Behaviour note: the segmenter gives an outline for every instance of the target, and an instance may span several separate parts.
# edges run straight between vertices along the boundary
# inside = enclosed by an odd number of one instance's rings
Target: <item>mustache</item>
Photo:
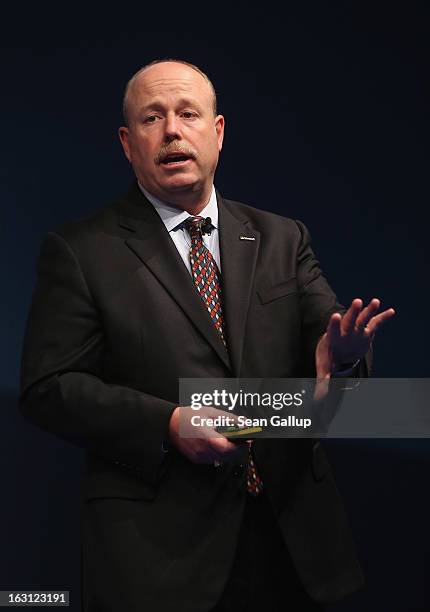
[[[173,141],[172,142],[160,148],[160,150],[154,159],[156,164],[162,163],[167,156],[173,154],[182,154],[193,159],[196,159],[198,155],[196,150],[189,145]]]

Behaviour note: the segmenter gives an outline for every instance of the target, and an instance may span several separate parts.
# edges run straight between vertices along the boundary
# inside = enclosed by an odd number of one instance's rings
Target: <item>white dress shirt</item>
[[[154,207],[163,222],[181,257],[191,276],[192,275],[189,254],[191,244],[191,239],[187,230],[183,227],[184,221],[192,217],[188,212],[164,202],[149,193],[139,182],[139,186],[142,192]],[[220,271],[221,270],[219,239],[218,206],[214,186],[212,186],[211,196],[208,203],[198,215],[204,218],[211,217],[212,232],[209,234],[203,234],[203,242],[214,258]]]

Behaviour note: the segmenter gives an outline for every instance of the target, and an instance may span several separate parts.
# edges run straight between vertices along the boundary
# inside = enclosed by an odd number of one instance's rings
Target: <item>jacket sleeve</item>
[[[297,279],[301,298],[303,315],[302,320],[302,328],[305,339],[306,353],[306,362],[313,365],[313,371],[308,370],[307,376],[315,376],[315,351],[317,343],[326,330],[328,322],[332,314],[336,312],[343,314],[346,310],[344,306],[338,302],[337,298],[323,274],[311,246],[311,238],[309,232],[303,223],[296,221],[301,236],[301,240],[297,256]],[[371,348],[355,368],[351,376],[356,377],[367,377],[371,375],[372,357],[372,350]]]
[[[51,232],[43,241],[37,267],[37,281],[28,318],[22,357],[20,409],[26,418],[42,428],[119,465],[138,467],[140,476],[151,484],[157,482],[165,455],[161,446],[168,436],[168,426],[175,404],[147,394],[137,389],[108,383],[102,377],[104,340],[103,320],[87,285],[76,255],[64,238]]]

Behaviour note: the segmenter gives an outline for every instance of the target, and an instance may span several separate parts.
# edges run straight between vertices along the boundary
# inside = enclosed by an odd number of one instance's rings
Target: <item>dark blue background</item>
[[[210,75],[218,92],[219,110],[226,116],[226,139],[215,183],[224,196],[303,220],[312,233],[315,250],[334,290],[345,304],[355,297],[381,297],[384,306],[395,306],[397,317],[379,333],[375,349],[375,376],[424,378],[429,372],[427,250],[429,211],[428,175],[429,36],[427,16],[419,3],[343,2],[326,3],[314,1],[287,6],[285,14],[268,6],[258,10],[239,2],[227,13],[218,6],[183,6],[181,20],[165,4],[97,10],[66,5],[42,13],[40,9],[9,9],[2,22],[2,99],[1,130],[4,158],[1,168],[3,298],[0,305],[3,324],[0,381],[2,404],[2,477],[0,589],[71,588],[74,611],[79,609],[79,477],[84,462],[81,452],[24,423],[16,409],[21,344],[35,276],[35,262],[42,236],[64,220],[88,214],[124,192],[132,176],[117,139],[122,92],[126,81],[139,67],[157,57],[179,57],[197,64]],[[367,590],[334,609],[351,612],[365,610],[416,611],[430,608],[430,589],[427,584],[430,503],[427,488],[430,459],[429,443],[425,441],[333,442],[328,445],[368,577]]]

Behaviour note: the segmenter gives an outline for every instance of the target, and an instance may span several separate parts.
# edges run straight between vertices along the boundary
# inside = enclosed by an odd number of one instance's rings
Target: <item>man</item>
[[[27,327],[22,366],[22,411],[32,422],[88,450],[88,468],[84,484],[83,551],[84,611],[127,612],[146,610],[196,612],[275,609],[310,610],[341,597],[360,586],[362,578],[336,489],[321,446],[309,440],[256,440],[251,447],[235,444],[222,436],[197,439],[180,437],[179,419],[188,418],[187,407],[178,407],[178,378],[316,376],[327,381],[333,373],[355,370],[366,375],[366,354],[377,327],[395,312],[391,309],[378,314],[379,301],[374,299],[366,307],[356,298],[345,314],[321,273],[311,249],[308,232],[303,224],[224,199],[214,190],[213,179],[224,137],[224,118],[217,113],[214,86],[198,68],[182,61],[166,60],[146,66],[129,80],[124,99],[125,126],[119,129],[120,141],[138,179],[125,198],[88,218],[65,224],[43,242],[38,267],[38,280]]]

